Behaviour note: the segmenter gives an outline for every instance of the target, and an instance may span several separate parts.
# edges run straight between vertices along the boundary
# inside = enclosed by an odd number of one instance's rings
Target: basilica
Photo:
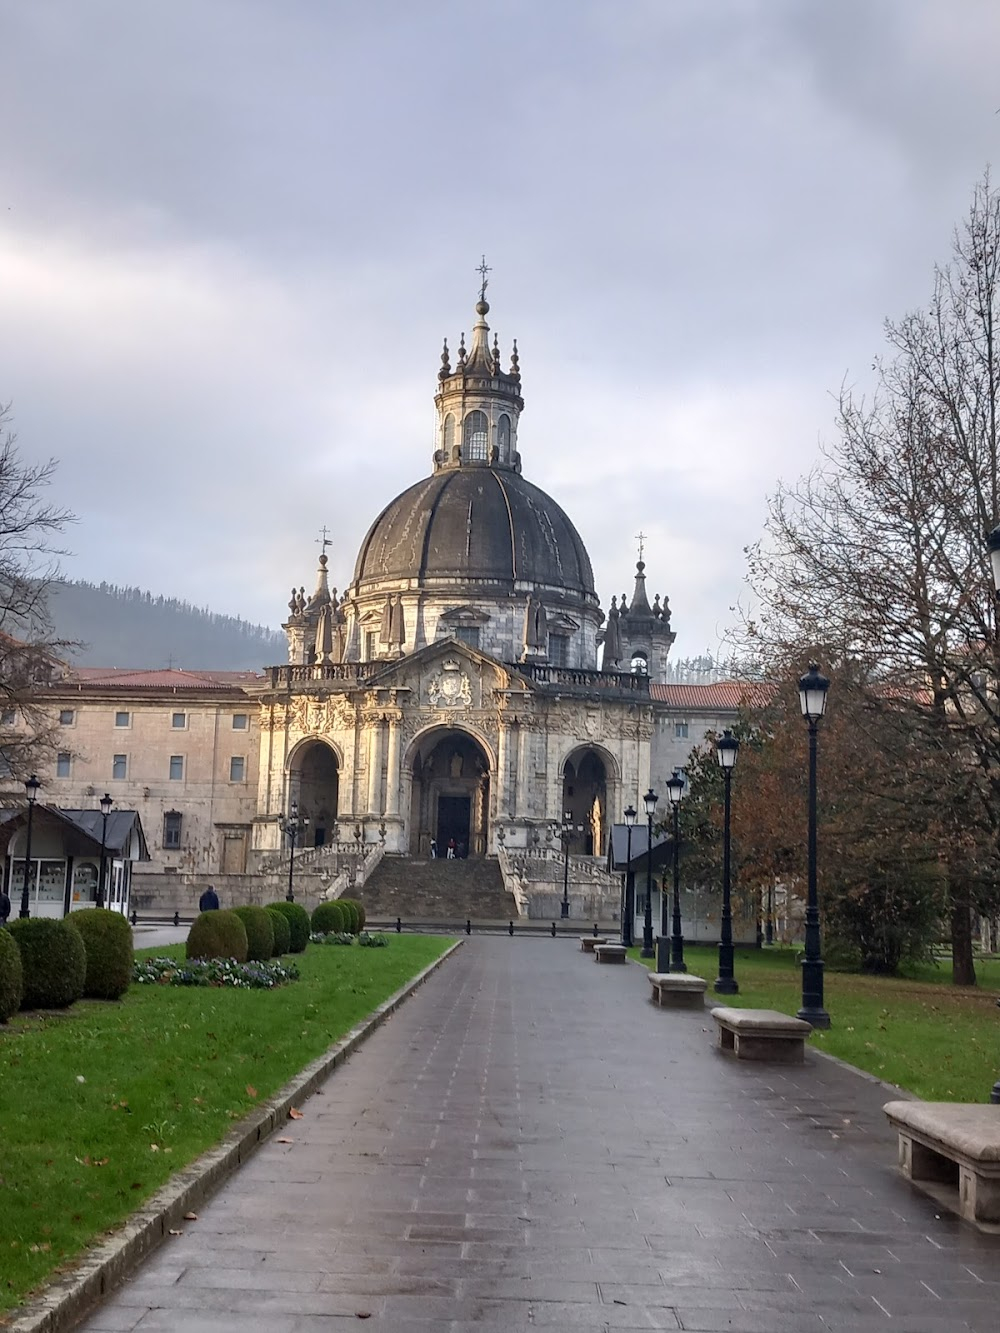
[[[490,327],[484,275],[469,341],[445,342],[435,383],[436,429],[428,473],[389,501],[371,524],[343,592],[332,586],[325,537],[316,575],[293,589],[284,622],[289,660],[256,673],[71,669],[49,685],[49,705],[68,731],[51,773],[43,775],[45,799],[60,807],[83,807],[101,790],[141,813],[152,861],[134,875],[152,902],[185,904],[207,879],[231,876],[246,887],[281,872],[294,846],[302,875],[317,875],[316,891],[343,891],[347,851],[353,855],[352,885],[384,858],[425,860],[437,852],[470,859],[498,858],[505,870],[533,862],[538,889],[554,887],[559,854],[571,857],[576,885],[600,882],[610,826],[651,787],[658,791],[704,735],[731,722],[740,702],[740,687],[729,681],[682,682],[671,679],[669,656],[675,638],[668,599],[648,592],[641,548],[631,593],[602,606],[584,540],[560,505],[528,479],[522,457],[523,376],[516,341],[505,357]],[[579,889],[580,913],[594,909]]]

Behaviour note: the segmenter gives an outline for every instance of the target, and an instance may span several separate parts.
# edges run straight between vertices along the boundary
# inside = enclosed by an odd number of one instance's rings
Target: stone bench
[[[596,963],[625,963],[627,959],[626,946],[619,944],[605,943],[595,945],[593,952]]]
[[[804,1040],[813,1031],[809,1022],[772,1010],[719,1007],[710,1011],[717,1025],[720,1051],[732,1053],[736,1059],[771,1061],[782,1063],[801,1063],[804,1059]]]
[[[650,972],[649,977],[652,992],[651,1000],[661,1007],[686,1008],[702,1009],[704,1005],[704,997],[707,987],[706,980],[688,973],[664,973]]]
[[[597,945],[603,945],[608,943],[607,937],[601,937],[585,936],[581,938],[581,950],[585,953],[592,953]]]
[[[957,1213],[964,1219],[992,1230],[1000,1225],[1000,1106],[916,1101],[893,1101],[882,1108],[898,1135],[898,1163],[903,1174],[943,1206]]]

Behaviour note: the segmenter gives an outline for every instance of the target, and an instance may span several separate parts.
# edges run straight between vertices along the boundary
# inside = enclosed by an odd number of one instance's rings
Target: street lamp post
[[[799,680],[800,707],[809,728],[808,848],[808,878],[805,926],[805,953],[802,963],[802,1004],[797,1016],[818,1028],[829,1029],[831,1020],[824,1006],[824,966],[821,956],[821,939],[817,884],[817,739],[818,725],[825,712],[830,681],[820,674],[817,663],[812,663],[807,674]]]
[[[685,780],[679,769],[675,769],[666,784],[673,815],[673,902],[670,971],[682,973],[688,971],[684,961],[679,890],[679,852],[680,842],[679,809],[685,786]]]
[[[719,972],[713,988],[719,994],[738,994],[739,987],[734,975],[734,953],[732,935],[731,894],[731,848],[730,833],[731,811],[731,779],[739,751],[739,741],[728,728],[716,743],[717,759],[724,778],[723,896],[719,956]]]
[[[773,945],[774,941],[773,924],[774,904],[773,881],[769,880],[767,885],[766,896],[766,907],[765,940],[766,945]]]
[[[105,907],[105,877],[107,822],[113,803],[113,799],[107,791],[102,797],[99,803],[102,815],[102,833],[98,883],[95,907],[101,908]]]
[[[569,846],[574,833],[582,832],[582,824],[573,824],[572,812],[566,811],[563,816],[563,821],[559,836],[562,845],[564,865],[564,875],[563,896],[561,904],[561,919],[568,919],[569,915],[568,884],[569,856]]]
[[[624,908],[622,926],[622,943],[627,947],[632,947],[634,943],[634,882],[631,869],[631,835],[637,816],[636,810],[630,805],[623,811],[627,838],[625,883],[623,892],[624,898]]]
[[[653,944],[652,909],[652,857],[653,819],[658,799],[656,793],[650,788],[643,798],[647,819],[648,838],[647,844],[646,891],[642,948],[639,957],[646,958],[656,957]]]
[[[283,831],[289,839],[290,851],[288,886],[286,897],[287,902],[294,902],[294,858],[297,839],[300,831],[308,824],[308,820],[299,816],[297,801],[292,800],[289,817],[283,821],[282,826]]]
[[[41,784],[36,775],[32,774],[25,782],[28,814],[27,815],[25,857],[25,866],[22,895],[19,915],[22,919],[30,917],[30,909],[29,905],[32,826],[33,810],[38,790]]]

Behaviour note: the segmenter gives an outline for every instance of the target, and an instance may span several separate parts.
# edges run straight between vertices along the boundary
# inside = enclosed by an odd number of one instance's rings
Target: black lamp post
[[[22,895],[19,915],[21,919],[30,917],[29,897],[30,893],[30,878],[32,827],[33,810],[38,790],[41,784],[36,775],[32,774],[25,782],[25,786],[27,802],[27,815],[24,877]]]
[[[821,940],[817,885],[817,741],[818,725],[825,712],[830,681],[820,674],[817,664],[812,663],[807,674],[799,680],[799,693],[801,710],[809,729],[808,853],[808,891],[805,924],[805,953],[802,964],[802,1004],[797,1016],[811,1023],[814,1028],[830,1028],[830,1017],[824,1007],[824,966],[820,951]]]
[[[723,774],[724,782],[723,895],[721,929],[719,949],[719,973],[713,988],[719,994],[737,994],[739,989],[734,973],[734,953],[732,935],[731,894],[731,849],[730,832],[731,810],[731,779],[739,751],[739,741],[728,728],[716,744],[718,762]]]
[[[684,960],[679,889],[679,853],[680,841],[679,810],[685,787],[685,780],[679,769],[675,769],[666,784],[673,815],[673,902],[671,948],[671,971],[682,973],[687,970]]]
[[[773,881],[769,881],[767,886],[766,897],[765,945],[773,945],[774,941],[773,925],[774,905],[774,888]]]
[[[647,819],[648,836],[647,847],[646,890],[642,949],[640,951],[640,958],[655,958],[655,952],[653,944],[652,909],[652,857],[653,819],[658,799],[656,793],[650,788],[643,798]]]
[[[568,919],[569,915],[568,885],[569,853],[570,842],[574,834],[582,831],[583,826],[579,824],[573,824],[572,812],[566,811],[563,817],[563,822],[559,835],[562,846],[564,863],[564,877],[563,896],[561,904],[561,919]]]
[[[297,840],[300,830],[306,826],[309,820],[299,817],[297,801],[293,800],[290,807],[290,815],[282,824],[283,831],[289,837],[290,851],[288,886],[286,900],[290,902],[294,901],[293,881],[294,873],[294,857]]]
[[[624,910],[622,926],[622,943],[627,947],[632,947],[634,943],[634,881],[631,868],[631,839],[632,829],[636,823],[637,811],[630,805],[624,810],[624,821],[626,826],[627,846],[627,860],[624,890]]]
[[[96,907],[103,908],[105,904],[105,875],[107,822],[113,803],[113,799],[107,791],[99,802],[102,815],[102,833],[98,883],[96,901]]]

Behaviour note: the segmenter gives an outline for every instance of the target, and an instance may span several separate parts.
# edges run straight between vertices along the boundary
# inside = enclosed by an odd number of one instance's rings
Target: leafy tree
[[[940,757],[922,746],[923,737],[891,695],[876,693],[854,663],[832,669],[831,705],[819,731],[818,882],[824,921],[824,942],[869,972],[893,973],[903,960],[927,956],[940,931],[944,903],[940,843],[943,836],[935,796]],[[806,886],[808,731],[799,711],[796,673],[786,670],[761,707],[745,715],[735,729],[742,745],[732,784],[732,834],[735,901],[758,907],[769,886],[803,900]],[[681,806],[682,827],[688,850],[686,873],[704,883],[720,883],[723,783],[712,738],[696,752],[688,768],[689,790]]]

